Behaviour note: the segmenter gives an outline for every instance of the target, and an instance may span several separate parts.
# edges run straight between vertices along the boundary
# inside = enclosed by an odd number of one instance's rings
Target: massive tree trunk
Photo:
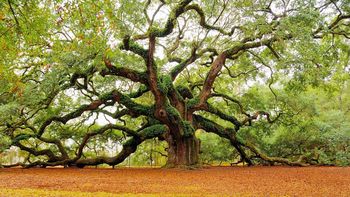
[[[175,139],[172,135],[167,135],[166,140],[168,144],[168,148],[167,150],[168,154],[168,158],[167,162],[166,167],[173,168],[171,167],[180,168],[195,168],[199,166],[200,164],[199,159],[200,141],[194,135],[190,137],[180,137]]]

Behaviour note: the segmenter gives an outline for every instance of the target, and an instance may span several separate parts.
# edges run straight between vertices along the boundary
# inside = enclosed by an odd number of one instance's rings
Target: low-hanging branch
[[[242,159],[245,160],[251,166],[252,162],[248,157],[244,151],[243,152],[242,147],[245,147],[252,151],[256,156],[265,161],[296,166],[305,166],[309,165],[300,161],[291,161],[287,159],[283,158],[275,157],[270,157],[263,153],[251,143],[244,141],[238,137],[236,137],[235,132],[232,132],[234,129],[225,128],[210,120],[203,117],[199,115],[195,115],[195,119],[197,127],[198,128],[203,129],[208,132],[212,132],[224,138],[228,139],[240,154]]]

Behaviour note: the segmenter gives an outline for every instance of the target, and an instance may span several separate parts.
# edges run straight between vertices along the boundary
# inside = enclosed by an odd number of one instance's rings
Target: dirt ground
[[[0,196],[6,196],[5,194],[1,195],[1,191],[8,188],[12,191],[23,189],[32,189],[49,190],[71,192],[81,191],[88,192],[103,192],[117,194],[151,194],[157,196],[168,195],[173,196],[202,196],[206,195],[221,196],[330,196],[350,196],[350,167],[241,167],[213,167],[197,170],[165,169],[132,169],[56,169],[0,169]]]

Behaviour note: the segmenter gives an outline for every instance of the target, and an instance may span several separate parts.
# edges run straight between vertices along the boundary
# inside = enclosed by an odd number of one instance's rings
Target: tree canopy
[[[14,166],[83,166],[103,164],[116,165],[122,162],[146,140],[156,138],[167,143],[167,167],[197,167],[200,163],[200,141],[196,135],[197,130],[213,133],[227,140],[239,156],[239,160],[251,165],[266,162],[300,166],[317,163],[336,164],[349,162],[349,149],[350,121],[349,55],[350,51],[350,0],[198,0],[92,0],[31,1],[7,0],[0,3],[0,98],[0,152],[16,146],[27,158]],[[108,150],[114,154],[95,154],[92,147]],[[337,152],[342,155],[335,159]]]

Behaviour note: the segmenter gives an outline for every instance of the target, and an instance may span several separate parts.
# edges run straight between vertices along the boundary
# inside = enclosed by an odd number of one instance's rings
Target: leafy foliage
[[[237,159],[238,155],[235,150],[227,140],[219,137],[217,135],[210,133],[201,133],[199,134],[199,138],[201,141],[201,156],[200,154],[202,161],[206,164],[214,164],[218,163],[220,164],[224,162],[229,163],[230,163]]]
[[[151,139],[158,139],[167,144],[167,166],[196,166],[199,162],[199,141],[195,134],[196,130],[215,133],[216,137],[204,134],[199,137],[202,141],[202,159],[206,161],[231,161],[239,158],[250,165],[265,161],[271,164],[278,163],[293,165],[317,164],[338,165],[349,165],[349,69],[350,50],[349,43],[350,31],[349,27],[350,9],[348,0],[332,1],[270,1],[214,0],[148,1],[107,0],[67,1],[26,1],[10,0],[0,3],[0,48],[5,52],[0,54],[0,152],[15,146],[25,155],[19,166],[79,166],[108,164],[113,166],[122,162],[139,148],[135,155],[135,163],[143,163],[153,154],[149,147]]]

